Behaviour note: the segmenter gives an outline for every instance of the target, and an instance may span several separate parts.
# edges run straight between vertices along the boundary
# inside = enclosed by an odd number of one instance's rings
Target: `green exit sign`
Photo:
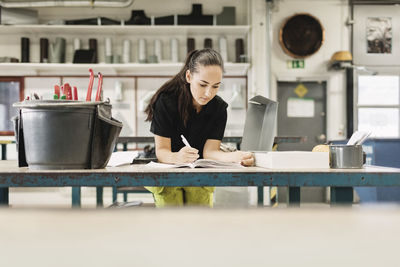
[[[290,69],[301,69],[299,68],[303,69],[305,67],[305,63],[304,60],[288,60],[287,63],[287,67]]]

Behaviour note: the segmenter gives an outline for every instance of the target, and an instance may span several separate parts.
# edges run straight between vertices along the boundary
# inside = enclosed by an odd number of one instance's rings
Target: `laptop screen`
[[[241,150],[248,151],[271,151],[273,146],[275,127],[277,115],[278,103],[259,95],[250,99],[247,112],[246,117],[243,135],[241,146]]]

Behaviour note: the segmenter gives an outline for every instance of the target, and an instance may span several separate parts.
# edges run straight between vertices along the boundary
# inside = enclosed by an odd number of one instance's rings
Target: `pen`
[[[186,139],[183,135],[181,135],[182,141],[185,145],[186,146],[191,147],[187,140]]]

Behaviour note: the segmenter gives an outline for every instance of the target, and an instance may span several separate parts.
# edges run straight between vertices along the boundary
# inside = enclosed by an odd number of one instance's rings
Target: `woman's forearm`
[[[241,160],[240,154],[239,156],[237,152],[238,151],[232,152],[226,152],[219,150],[214,150],[210,151],[203,151],[203,157],[206,159],[210,159],[225,162],[235,162],[239,163]]]
[[[176,157],[176,153],[174,152],[172,152],[168,149],[157,149],[156,152],[156,156],[159,162],[164,163],[168,163],[172,164],[177,163]]]

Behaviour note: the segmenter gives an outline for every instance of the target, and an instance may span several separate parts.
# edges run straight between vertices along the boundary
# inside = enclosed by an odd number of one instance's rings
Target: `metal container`
[[[111,105],[107,102],[92,102],[60,100],[32,100],[15,103],[14,106],[20,108],[19,124],[21,128],[18,132],[17,140],[17,144],[23,143],[23,154],[26,155],[26,162],[30,169],[83,169],[104,168],[108,161],[113,149],[114,149],[116,140],[122,128],[122,124],[111,117]]]
[[[339,169],[358,169],[363,167],[363,154],[362,145],[330,145],[329,150],[330,168]]]

